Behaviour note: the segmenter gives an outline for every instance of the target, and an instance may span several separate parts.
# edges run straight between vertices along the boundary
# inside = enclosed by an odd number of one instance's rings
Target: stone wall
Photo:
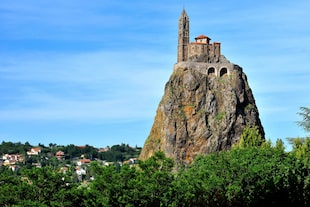
[[[176,68],[190,68],[197,71],[202,74],[207,75],[212,75],[212,69],[214,69],[214,75],[217,77],[221,76],[221,74],[223,74],[225,69],[226,69],[226,73],[229,75],[233,73],[232,71],[235,70],[242,70],[240,67],[235,65],[231,63],[223,56],[221,56],[218,62],[210,62],[212,63],[206,62],[186,61],[180,62],[175,64],[174,66],[174,70],[176,70]]]

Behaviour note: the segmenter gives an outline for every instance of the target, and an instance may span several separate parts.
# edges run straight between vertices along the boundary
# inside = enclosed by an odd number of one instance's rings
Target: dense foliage
[[[172,206],[275,206],[308,206],[310,202],[310,142],[308,138],[302,142],[296,141],[291,152],[284,152],[283,142],[279,141],[273,146],[269,143],[264,143],[259,146],[235,147],[231,150],[197,157],[194,163],[188,167],[176,171],[173,161],[162,153],[158,153],[146,161],[141,161],[138,166],[118,165],[104,166],[97,162],[92,162],[90,167],[94,177],[93,181],[85,183],[75,183],[71,173],[64,174],[50,167],[23,169],[17,173],[2,167],[0,175],[0,203],[6,206]]]
[[[25,154],[26,152],[26,151],[30,150],[32,146],[27,142],[24,144],[23,144],[19,142],[17,143],[1,141],[3,142],[0,145],[0,155],[5,154]]]
[[[88,170],[94,178],[83,182],[77,182],[73,171],[69,171],[65,174],[55,167],[47,166],[40,168],[33,167],[29,169],[25,168],[14,172],[5,167],[0,167],[0,206],[43,206],[66,207],[64,206],[87,207],[95,206],[100,207],[133,207],[137,206],[150,207],[195,207],[200,206],[227,207],[296,206],[303,207],[310,206],[310,138],[299,138],[291,139],[292,151],[286,152],[282,141],[278,140],[274,145],[269,141],[264,141],[258,134],[256,128],[246,127],[239,143],[230,150],[197,157],[189,167],[175,166],[172,159],[166,157],[162,152],[158,152],[152,157],[144,161],[140,161],[138,165],[116,165],[105,166],[96,161],[91,163]]]

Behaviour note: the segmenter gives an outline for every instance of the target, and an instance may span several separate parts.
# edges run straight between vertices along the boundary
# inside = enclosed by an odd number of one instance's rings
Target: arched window
[[[207,72],[208,76],[211,75],[215,75],[215,69],[212,67],[208,68],[208,72],[207,70],[208,74]]]
[[[221,68],[220,73],[220,77],[221,77],[227,74],[227,68]]]

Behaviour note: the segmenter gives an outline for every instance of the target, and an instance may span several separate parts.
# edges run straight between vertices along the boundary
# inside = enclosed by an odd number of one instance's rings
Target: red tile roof
[[[80,162],[83,163],[90,163],[92,161],[89,159],[81,159]]]
[[[204,35],[201,35],[197,37],[196,36],[195,40],[200,39],[205,39],[206,38],[210,40],[210,38]]]
[[[32,151],[36,151],[37,152],[41,151],[41,148],[37,147],[32,148]]]
[[[58,151],[57,153],[56,151],[56,156],[64,156],[64,152],[62,151]]]

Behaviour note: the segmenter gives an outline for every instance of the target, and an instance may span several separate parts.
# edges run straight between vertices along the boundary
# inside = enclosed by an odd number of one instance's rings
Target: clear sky
[[[190,18],[191,40],[203,33],[213,40],[221,42],[222,52],[230,61],[241,66],[246,74],[254,95],[267,138],[274,141],[279,138],[303,136],[306,134],[294,123],[302,118],[297,115],[300,106],[310,107],[310,63],[310,0],[222,0],[214,1],[198,0],[194,1],[184,0],[134,0],[130,1],[112,0],[1,0],[0,7],[0,141],[24,142],[29,141],[32,145],[53,143],[60,144],[92,145],[99,147],[123,143],[142,146],[150,131],[159,102],[164,92],[164,86],[172,72],[177,53],[177,27],[179,17],[184,6]]]

